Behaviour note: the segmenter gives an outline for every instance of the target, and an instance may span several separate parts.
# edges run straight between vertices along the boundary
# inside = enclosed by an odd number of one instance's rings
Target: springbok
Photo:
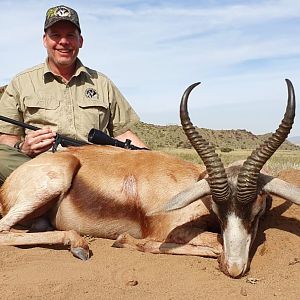
[[[157,253],[196,255],[219,258],[220,269],[226,274],[232,277],[239,277],[245,274],[249,266],[249,251],[256,234],[259,220],[268,206],[269,193],[278,195],[296,204],[300,205],[300,188],[261,172],[263,166],[272,155],[285,140],[292,126],[295,114],[295,99],[293,87],[290,81],[286,80],[288,88],[288,101],[284,117],[277,131],[261,146],[254,151],[243,164],[238,163],[225,168],[212,146],[200,136],[190,121],[187,109],[187,103],[190,92],[198,83],[191,85],[184,93],[181,101],[180,112],[182,126],[189,140],[203,161],[205,167],[168,155],[153,151],[132,151],[114,147],[89,145],[80,147],[70,147],[64,151],[43,154],[22,165],[10,175],[1,188],[0,193],[0,210],[3,217],[0,221],[0,245],[68,244],[73,255],[84,260],[89,259],[89,250],[86,240],[78,234],[112,239],[116,239],[114,247],[128,247],[146,252]],[[32,225],[42,218],[48,219],[56,231],[32,232],[13,232],[12,227],[17,224]]]

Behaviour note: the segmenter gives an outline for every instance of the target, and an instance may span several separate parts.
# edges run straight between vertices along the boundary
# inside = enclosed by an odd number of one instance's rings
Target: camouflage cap
[[[55,23],[59,21],[63,21],[64,20],[68,21],[72,23],[78,28],[79,32],[81,32],[79,21],[79,18],[77,12],[71,8],[68,7],[63,5],[53,7],[47,10],[46,17],[44,27],[44,31],[45,31]]]

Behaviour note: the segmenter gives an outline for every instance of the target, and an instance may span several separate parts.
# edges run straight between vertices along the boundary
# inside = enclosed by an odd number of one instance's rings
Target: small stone
[[[247,296],[247,292],[246,288],[242,287],[241,286],[240,294],[243,296]]]
[[[138,285],[138,281],[136,280],[130,280],[125,284],[128,286],[134,286]]]
[[[246,282],[252,284],[256,284],[260,279],[252,277],[248,277],[246,280]]]
[[[298,263],[300,263],[300,260],[298,258],[294,258],[294,260],[289,262],[289,265],[294,265]]]
[[[267,251],[267,247],[266,243],[264,243],[261,248],[259,252],[259,253],[261,256],[265,255]]]

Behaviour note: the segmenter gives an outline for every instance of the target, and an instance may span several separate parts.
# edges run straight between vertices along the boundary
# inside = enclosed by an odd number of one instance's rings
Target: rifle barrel
[[[41,129],[41,128],[19,121],[13,119],[0,115],[0,120],[5,122],[13,124],[18,126],[21,127],[36,131],[37,130]],[[68,137],[57,133],[57,138],[60,138],[63,145],[63,143],[64,143],[71,146],[77,146],[88,145],[89,143],[71,138]]]
[[[20,121],[15,120],[4,116],[0,115],[0,120],[1,120],[5,122],[13,124],[18,126],[21,127],[36,131],[36,130],[41,129],[37,127],[29,124],[24,123]]]

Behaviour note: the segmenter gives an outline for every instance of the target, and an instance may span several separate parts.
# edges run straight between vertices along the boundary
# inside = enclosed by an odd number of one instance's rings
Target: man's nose
[[[65,37],[61,37],[61,39],[59,41],[60,44],[68,44],[69,42],[69,40]]]

